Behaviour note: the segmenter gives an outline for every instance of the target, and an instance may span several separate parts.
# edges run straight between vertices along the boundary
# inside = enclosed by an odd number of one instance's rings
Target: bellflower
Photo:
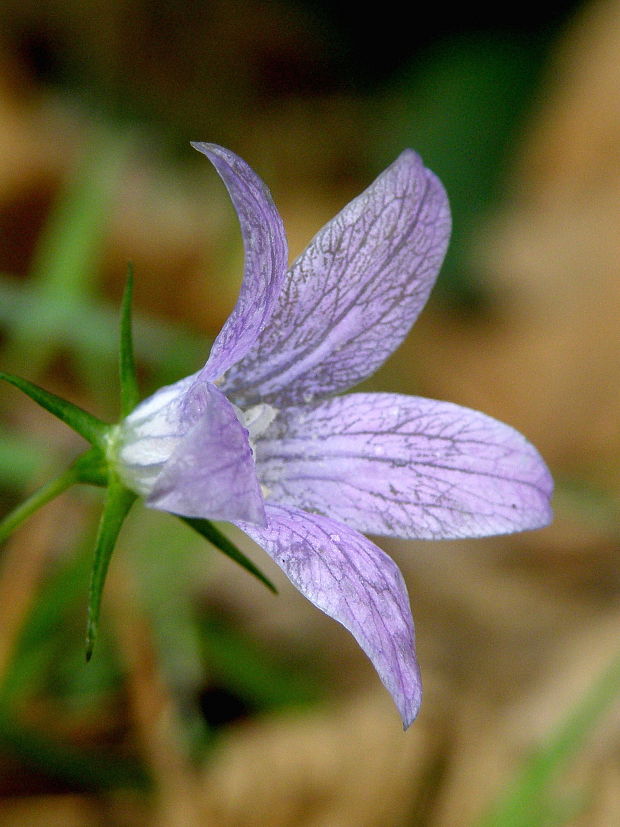
[[[513,429],[481,413],[449,403],[394,393],[353,393],[337,396],[373,373],[404,339],[427,299],[442,262],[450,235],[450,212],[444,188],[413,151],[407,150],[317,234],[306,250],[287,271],[287,244],[281,218],[264,183],[240,157],[214,144],[193,144],[210,159],[226,186],[239,217],[245,250],[245,268],[238,302],[215,341],[206,365],[196,373],[160,390],[135,408],[121,423],[116,442],[117,472],[126,487],[144,497],[148,506],[180,515],[233,522],[266,551],[303,595],[353,634],[397,703],[405,728],[415,719],[422,694],[406,585],[394,561],[360,532],[412,539],[441,539],[485,536],[541,527],[550,521],[551,476],[535,448]]]

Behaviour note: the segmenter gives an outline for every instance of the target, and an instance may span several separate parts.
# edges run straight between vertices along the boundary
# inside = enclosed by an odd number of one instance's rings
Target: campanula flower
[[[513,429],[481,413],[446,402],[392,393],[353,393],[337,396],[373,373],[402,342],[426,302],[442,262],[450,234],[450,212],[444,188],[413,151],[407,150],[317,234],[306,250],[287,271],[287,243],[281,219],[265,185],[245,162],[227,149],[201,142],[193,146],[209,158],[225,184],[238,214],[245,248],[245,271],[237,304],[214,342],[207,364],[198,372],[156,392],[125,418],[117,436],[116,461],[120,479],[150,506],[184,516],[229,521],[240,527],[280,566],[300,593],[352,632],[396,702],[406,728],[415,718],[422,694],[407,590],[395,562],[362,533],[417,539],[478,537],[540,527],[550,522],[551,475],[535,448]]]

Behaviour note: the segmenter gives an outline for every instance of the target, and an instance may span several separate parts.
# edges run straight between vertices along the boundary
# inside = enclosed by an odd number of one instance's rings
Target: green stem
[[[107,472],[104,455],[96,448],[91,448],[78,457],[66,470],[36,490],[23,502],[17,506],[0,520],[0,543],[4,541],[18,526],[40,508],[76,483],[82,483],[100,486],[105,486],[107,482]]]
[[[19,525],[41,507],[62,493],[72,485],[79,481],[80,473],[78,468],[71,466],[58,476],[43,485],[24,501],[5,516],[0,522],[0,542],[4,541]]]

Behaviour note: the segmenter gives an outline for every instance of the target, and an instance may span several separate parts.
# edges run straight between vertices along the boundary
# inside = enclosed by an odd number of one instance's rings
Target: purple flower
[[[396,702],[406,728],[417,714],[422,693],[406,586],[394,561],[360,532],[415,539],[478,537],[540,527],[550,522],[552,479],[536,449],[515,430],[483,414],[449,403],[392,393],[356,393],[334,397],[373,373],[404,339],[426,301],[445,254],[450,231],[449,205],[442,184],[409,149],[317,234],[308,247],[287,272],[287,245],[282,222],[265,185],[243,160],[220,146],[201,143],[193,145],[210,159],[226,185],[239,217],[245,249],[245,269],[238,302],[214,343],[207,364],[195,374],[162,389],[138,406],[122,425],[117,467],[126,485],[146,498],[147,505],[185,516],[232,521],[263,547],[307,599],[349,629],[368,656]]]

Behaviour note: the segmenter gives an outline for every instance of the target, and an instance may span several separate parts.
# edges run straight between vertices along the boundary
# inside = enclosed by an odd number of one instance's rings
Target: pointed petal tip
[[[190,141],[190,146],[194,149],[210,158],[214,156],[229,158],[234,156],[232,153],[216,143],[197,141]]]
[[[285,277],[288,258],[288,246],[282,220],[267,186],[245,161],[233,152],[216,144],[201,142],[191,142],[192,147],[206,156],[213,165],[226,187],[238,217],[245,253],[244,273],[240,291],[235,307],[214,341],[208,361],[201,373],[202,379],[215,380],[246,355],[271,317]]]
[[[392,163],[392,166],[410,166],[423,169],[429,171],[425,166],[422,158],[418,152],[411,148],[404,148]]]
[[[240,522],[238,526],[260,545],[283,570],[297,589],[316,606],[351,632],[376,669],[381,680],[396,704],[405,728],[409,727],[418,713],[421,697],[421,683],[419,666],[415,654],[414,629],[405,583],[394,561],[364,536],[329,518],[267,503],[268,524],[265,530]]]
[[[198,142],[190,141],[191,147],[205,156],[211,162],[226,185],[232,197],[231,187],[235,190],[240,184],[238,176],[246,173],[255,178],[260,184],[260,188],[263,192],[268,193],[268,202],[272,202],[271,195],[266,186],[251,169],[243,159],[231,150],[217,144],[209,142]]]
[[[417,718],[420,710],[422,697],[422,687],[418,674],[418,679],[414,688],[411,696],[406,698],[401,701],[397,698],[393,696],[398,708],[401,718],[403,726],[403,731],[406,732]]]
[[[403,729],[403,732],[407,732],[417,718],[419,711],[419,704],[415,709],[409,712],[405,712],[401,711],[401,717]]]
[[[421,175],[429,188],[434,194],[437,204],[437,212],[435,218],[437,226],[441,227],[444,241],[444,251],[439,264],[438,271],[441,267],[452,231],[452,217],[449,196],[441,180],[436,173],[426,166],[422,157],[414,149],[407,148],[400,153],[392,166],[409,167],[413,176]]]

